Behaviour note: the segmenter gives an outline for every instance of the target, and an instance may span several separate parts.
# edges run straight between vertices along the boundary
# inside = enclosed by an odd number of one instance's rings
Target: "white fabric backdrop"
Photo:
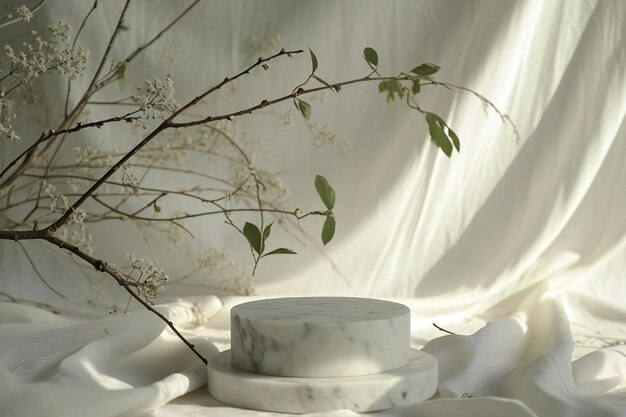
[[[295,205],[306,207],[316,204],[311,185],[315,173],[324,174],[337,189],[337,238],[321,254],[318,248],[297,247],[298,257],[268,260],[255,277],[257,292],[263,296],[330,294],[392,298],[412,307],[412,343],[440,358],[439,398],[410,408],[375,414],[394,416],[562,416],[626,416],[626,387],[625,310],[626,167],[622,159],[626,145],[626,5],[620,1],[560,1],[439,1],[205,2],[171,34],[181,56],[192,54],[193,60],[166,61],[161,53],[148,53],[128,79],[132,85],[154,76],[173,75],[180,103],[191,97],[198,85],[211,85],[241,67],[246,57],[245,38],[270,32],[281,36],[284,48],[312,47],[320,61],[320,75],[334,81],[366,71],[360,55],[365,45],[378,49],[383,70],[392,73],[429,61],[443,67],[437,78],[470,87],[490,98],[515,121],[523,137],[520,143],[495,115],[485,116],[479,102],[471,96],[437,90],[424,94],[423,106],[443,116],[462,138],[462,152],[448,160],[429,143],[424,123],[399,104],[387,106],[372,86],[349,89],[314,107],[314,116],[353,143],[350,155],[313,145],[303,129],[286,131],[259,117],[245,127],[267,140],[266,163],[289,172],[285,178]],[[60,317],[28,306],[0,303],[0,411],[5,415],[136,415],[259,415],[222,404],[206,395],[204,371],[188,351],[148,312],[101,318],[83,305],[89,287],[73,270],[54,262],[53,253],[31,246],[38,260],[46,260],[58,287],[73,300]],[[228,347],[228,308],[243,298],[199,296],[197,287],[169,287],[169,303],[160,308],[186,330],[207,356]],[[35,278],[13,244],[0,241],[0,291],[60,305]],[[183,7],[177,2],[139,0],[133,5],[119,55],[124,56],[124,46],[143,41]],[[297,82],[309,67],[308,57],[276,65],[237,100],[254,103]],[[121,4],[105,4],[83,40],[96,57],[104,35],[111,32]],[[61,16],[75,25],[92,3],[50,1],[37,18],[52,21]],[[204,230],[186,248],[233,240],[230,231],[198,222],[196,230]],[[120,249],[116,235],[110,232],[97,249],[104,257],[137,250],[140,240]],[[181,268],[188,258],[143,245],[171,271]],[[124,298],[112,282],[100,307]],[[0,143],[5,162],[24,145]],[[444,336],[431,326],[432,321],[466,336]],[[54,85],[43,99],[53,102]],[[344,409],[335,416],[358,415]],[[128,137],[109,140],[128,144]]]

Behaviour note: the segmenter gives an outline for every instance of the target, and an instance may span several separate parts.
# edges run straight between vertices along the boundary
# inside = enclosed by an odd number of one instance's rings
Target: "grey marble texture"
[[[231,344],[232,364],[242,370],[268,375],[298,377],[340,377],[376,374],[405,366],[409,362],[410,330],[410,311],[405,305],[374,299],[339,297],[303,297],[260,300],[238,305],[231,310]]]
[[[359,412],[373,411],[410,405],[427,399],[434,395],[437,389],[438,373],[437,359],[427,354],[416,350],[411,350],[408,364],[390,371],[372,375],[348,377],[322,378],[301,378],[268,376],[245,371],[231,365],[231,351],[224,351],[212,358],[208,366],[208,389],[211,395],[221,401],[244,408],[287,413],[305,413],[320,412],[341,409],[349,409]]]

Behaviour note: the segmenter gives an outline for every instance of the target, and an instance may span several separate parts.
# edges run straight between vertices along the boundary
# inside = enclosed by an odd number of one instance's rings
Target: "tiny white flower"
[[[51,198],[51,202],[50,211],[53,213],[59,211],[63,212],[69,208],[68,200],[66,196],[64,195],[53,195]]]
[[[21,6],[16,8],[15,7],[16,14],[20,17],[26,22],[29,22],[32,17],[33,19],[33,15],[30,9],[24,5]]]
[[[76,224],[81,228],[79,229],[84,230],[84,220],[86,217],[86,211],[81,208],[78,209],[73,211],[70,216],[69,219],[69,224]]]

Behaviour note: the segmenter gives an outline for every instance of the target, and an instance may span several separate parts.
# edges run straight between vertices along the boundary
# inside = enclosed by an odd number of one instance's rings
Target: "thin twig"
[[[18,16],[14,18],[5,22],[0,22],[0,29],[1,29],[10,25],[18,22],[24,19],[22,18],[24,17]],[[33,14],[37,12],[46,2],[48,0],[40,0],[40,2],[33,8],[29,11]]]
[[[17,298],[5,292],[0,291],[0,296],[4,296],[14,303],[21,304],[33,305],[47,310],[56,315],[61,314],[56,308],[49,304],[41,302],[30,300]]]
[[[439,326],[435,323],[432,323],[432,325],[436,328],[441,331],[452,335],[456,335],[456,333],[450,331],[443,328]]]
[[[61,217],[46,229],[53,235],[57,230],[68,222],[71,215],[109,178],[140,150],[165,130],[174,126],[173,119],[185,109],[191,107],[211,93],[219,89],[223,86],[248,73],[252,69],[264,63],[279,57],[286,55],[290,56],[302,51],[287,51],[283,50],[267,58],[261,58],[254,64],[232,78],[227,78],[217,85],[198,96],[182,107],[171,116],[160,124],[138,144],[133,148],[105,173],[101,176],[99,180],[90,187]]]
[[[75,127],[62,129],[57,131],[51,130],[42,133],[37,141],[11,161],[3,170],[0,174],[0,178],[6,174],[21,158],[37,149],[39,145],[51,139],[60,135],[70,134],[87,128],[94,128],[92,127],[100,128],[109,123],[120,122],[124,121],[125,122],[130,123],[138,119],[138,117],[130,117],[134,114],[138,113],[138,109],[125,115],[112,117],[107,119],[86,123],[79,123],[74,126]]]
[[[60,131],[71,126],[82,112],[88,100],[100,87],[95,85],[98,76],[107,59],[113,44],[118,34],[121,29],[130,0],[127,0],[117,22],[116,27],[110,39],[105,53],[102,57],[100,64],[91,82],[80,100],[68,116],[64,118],[60,125],[56,130]],[[57,140],[62,140],[66,134],[56,136],[54,140],[48,142],[43,149],[37,150],[38,146],[41,142],[34,145],[25,155],[21,155],[8,164],[12,166],[23,157],[21,164],[0,184],[0,197],[2,197],[6,191],[33,163],[45,155],[51,147],[55,144]],[[3,173],[7,171],[6,168]]]
[[[356,79],[335,83],[331,85],[327,85],[306,89],[301,89],[286,95],[270,100],[263,100],[258,104],[235,112],[214,116],[208,116],[202,119],[185,122],[173,122],[171,127],[176,128],[184,128],[201,125],[222,120],[231,120],[238,117],[250,114],[259,110],[273,105],[282,102],[296,98],[300,96],[310,94],[321,91],[330,90],[341,90],[341,87],[357,83],[390,80],[410,80],[410,77],[397,78],[399,77],[372,77],[366,76]]]
[[[196,6],[199,2],[199,0],[196,0],[187,8],[173,20],[162,30],[158,33],[150,40],[145,44],[137,48],[126,57],[123,61],[129,63],[156,41],[160,38],[176,24],[184,16]],[[110,71],[104,78],[95,85],[98,89],[103,87],[113,82],[118,78],[117,71]]]
[[[34,271],[42,283],[54,293],[64,299],[68,299],[64,295],[54,288],[47,281],[40,272],[36,266],[33,260],[26,249],[22,243],[18,241],[17,243],[23,252]]]
[[[51,235],[42,234],[39,238],[45,240],[61,249],[68,251],[76,255],[93,266],[97,271],[105,273],[112,277],[135,299],[147,309],[159,317],[194,353],[204,364],[208,363],[207,359],[196,350],[194,345],[185,338],[176,328],[172,322],[156,309],[148,302],[140,297],[136,292],[132,290],[128,277],[124,276],[121,272],[111,267],[105,262],[93,257],[82,251],[78,247]]]
[[[72,46],[72,50],[75,48],[79,37],[86,24],[87,21],[97,7],[98,3],[98,0],[95,0],[93,5],[82,21],[80,26],[75,36]],[[67,83],[65,103],[64,111],[64,115],[67,119],[68,114],[69,98],[70,96],[72,79],[68,77]]]
[[[185,9],[185,10],[154,36],[151,40],[137,48],[126,57],[124,61],[129,62],[133,60],[139,54],[159,39],[177,23],[181,19],[198,4],[200,0],[195,0],[192,4]]]

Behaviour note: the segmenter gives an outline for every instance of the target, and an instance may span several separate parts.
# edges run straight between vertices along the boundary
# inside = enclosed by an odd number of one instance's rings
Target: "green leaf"
[[[243,229],[243,233],[253,249],[260,255],[261,249],[261,234],[259,228],[255,225],[251,223],[246,222]]]
[[[271,226],[274,224],[272,223],[265,227],[265,228],[262,235],[262,241],[265,242],[269,236],[271,232]]]
[[[312,68],[312,73],[314,73],[318,67],[318,61],[316,56],[310,48],[309,49],[311,58]]]
[[[298,103],[297,105],[298,109],[306,120],[310,120],[312,110],[310,104],[302,100],[298,99]]]
[[[117,75],[119,80],[124,80],[128,62],[126,61],[122,61],[117,64]]]
[[[260,248],[260,253],[263,253],[265,250],[265,243],[271,232],[271,226],[274,224],[272,223],[267,226],[264,229],[262,233],[262,238]]]
[[[417,75],[422,76],[428,76],[433,74],[439,71],[440,67],[436,65],[432,64],[425,63],[418,66],[412,70],[410,71]]]
[[[448,135],[451,139],[458,153],[459,151],[460,153],[460,141],[458,137],[454,131],[448,126],[447,127]]]
[[[335,192],[326,179],[326,178],[318,174],[315,179],[315,187],[320,198],[328,210],[332,210],[334,208],[335,200]]]
[[[312,78],[316,79],[318,81],[328,87],[334,91],[335,91],[335,88],[328,83],[326,81],[315,75],[313,75]]]
[[[376,51],[372,48],[370,47],[366,47],[363,52],[366,61],[373,69],[377,67],[378,65],[378,55]]]
[[[397,80],[393,79],[391,80],[386,80],[381,82],[378,86],[379,92],[387,91],[387,104],[395,100],[396,93],[401,99],[404,96],[405,92],[403,85]]]
[[[421,90],[420,80],[421,79],[417,78],[413,81],[412,90],[413,94],[418,94]]]
[[[158,203],[154,202],[153,205],[154,210],[156,213],[160,213],[161,211],[161,207],[156,204]]]
[[[334,217],[330,216],[327,216],[323,226],[321,235],[322,241],[324,245],[331,241],[335,233],[335,229],[336,223]]]
[[[280,248],[273,250],[263,255],[263,257],[278,254],[297,254],[296,252],[286,248]]]
[[[426,120],[429,126],[429,131],[434,143],[446,154],[446,156],[450,157],[453,149],[451,144],[443,129],[443,127],[440,122],[442,118],[432,113],[426,113]]]

